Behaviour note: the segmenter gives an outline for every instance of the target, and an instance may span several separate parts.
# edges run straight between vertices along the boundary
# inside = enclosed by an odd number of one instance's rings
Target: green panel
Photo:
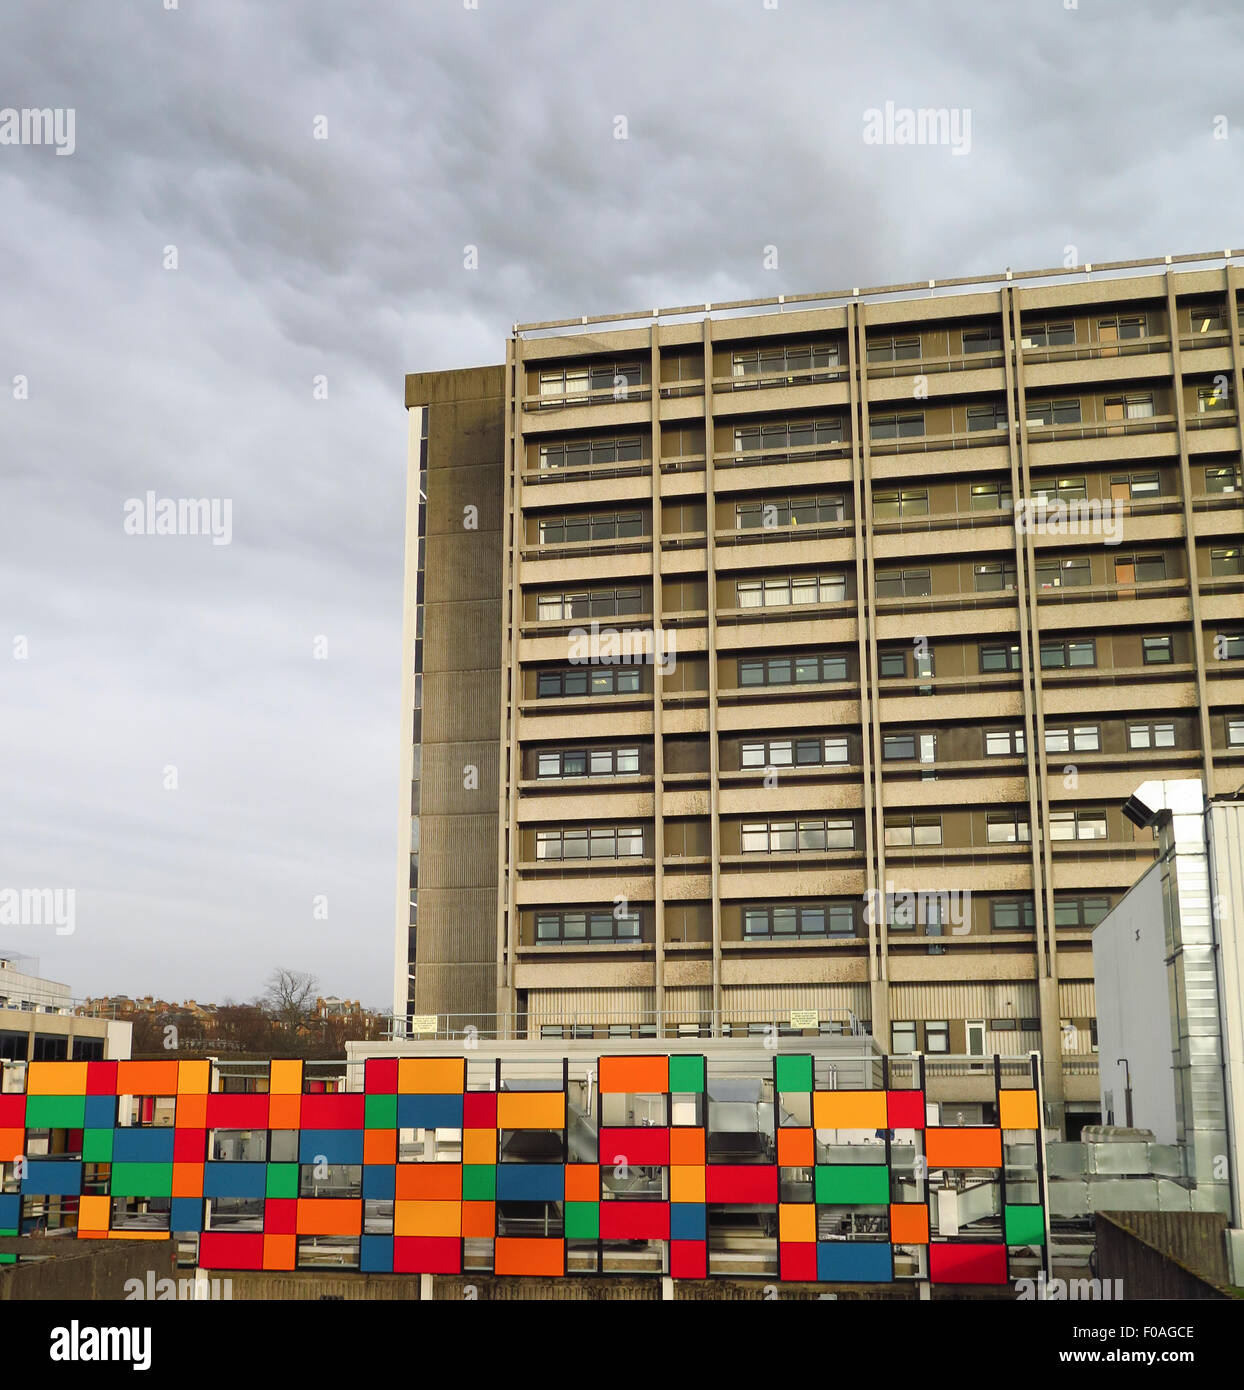
[[[839,1165],[835,1166],[817,1166],[815,1172],[815,1200],[818,1204],[885,1205],[890,1202],[889,1171],[884,1165]]]
[[[463,1165],[462,1190],[463,1200],[474,1200],[491,1201],[495,1199],[496,1184],[495,1165]]]
[[[597,1239],[599,1235],[599,1207],[597,1203],[569,1202],[565,1206],[565,1238],[570,1239]]]
[[[1038,1205],[1006,1205],[1005,1210],[1005,1243],[1012,1246],[1036,1244],[1043,1245],[1045,1240],[1044,1209]]]
[[[27,1129],[57,1128],[70,1129],[83,1129],[85,1121],[85,1096],[27,1096],[25,1125]]]
[[[704,1093],[704,1060],[702,1056],[669,1056],[669,1088],[671,1093]]]
[[[0,1254],[0,1264],[8,1265],[9,1264],[16,1264],[17,1258],[17,1254]],[[0,1232],[0,1234],[5,1234],[7,1233]]]
[[[111,1170],[110,1192],[112,1196],[137,1197],[171,1197],[173,1163],[113,1163]]]
[[[365,1129],[390,1129],[397,1128],[397,1095],[367,1095],[365,1105]]]
[[[83,1142],[83,1161],[88,1162],[111,1162],[113,1153],[114,1129],[89,1129],[84,1131]]]
[[[811,1056],[785,1056],[779,1055],[776,1059],[776,1084],[778,1092],[811,1092],[813,1088],[813,1069]]]
[[[299,1194],[299,1165],[291,1163],[268,1164],[266,1174],[266,1198],[296,1198]]]

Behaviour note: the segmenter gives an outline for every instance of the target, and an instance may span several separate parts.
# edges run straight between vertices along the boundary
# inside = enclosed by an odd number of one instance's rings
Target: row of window
[[[537,774],[539,778],[562,779],[627,775],[639,773],[639,746],[628,747],[554,750],[541,750],[537,755]]]
[[[553,544],[593,540],[619,539],[643,536],[643,516],[639,511],[607,514],[571,515],[542,518],[539,524],[539,536],[541,544]]]
[[[607,588],[549,593],[539,593],[537,614],[540,621],[552,621],[605,616],[617,616],[638,614],[644,611],[644,600],[640,588]]]
[[[845,502],[841,495],[822,495],[790,499],[766,500],[736,504],[736,529],[764,528],[769,529],[843,521],[845,514]]]
[[[641,936],[640,915],[637,911],[619,908],[613,909],[569,909],[537,912],[535,920],[537,944],[590,941],[639,941]]]
[[[537,675],[537,698],[580,697],[592,697],[639,693],[641,689],[640,672],[636,667],[616,666],[589,666],[539,671]]]
[[[536,830],[536,859],[545,861],[642,857],[644,852],[642,828],[637,826],[594,825]]]
[[[798,738],[782,738],[743,742],[741,746],[741,767],[745,769],[755,768],[841,765],[849,762],[849,743],[846,735],[833,735]]]

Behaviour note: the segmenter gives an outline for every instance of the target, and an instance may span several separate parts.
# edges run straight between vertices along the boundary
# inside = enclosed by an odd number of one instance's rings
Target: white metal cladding
[[[983,982],[979,983],[931,982],[927,983],[899,983],[891,985],[891,1014],[894,1019],[928,1020],[1015,1018],[1017,1022],[1025,1017],[1037,1017],[1039,1013],[1037,986],[1030,982]]]
[[[532,990],[528,997],[528,1016],[531,1021],[542,1020],[561,1023],[570,1022],[577,1017],[583,1021],[620,1022],[628,1015],[650,1014],[655,1008],[655,993],[652,988],[635,987]]]
[[[1097,1012],[1094,986],[1092,981],[1059,980],[1059,1007],[1062,1018],[1094,1018]]]
[[[867,983],[844,983],[768,984],[727,985],[723,991],[723,1010],[728,1013],[733,1010],[757,1014],[768,1012],[776,1017],[787,1013],[792,1009],[815,1009],[823,1011],[853,1011],[859,1019],[870,1016],[870,997]]]

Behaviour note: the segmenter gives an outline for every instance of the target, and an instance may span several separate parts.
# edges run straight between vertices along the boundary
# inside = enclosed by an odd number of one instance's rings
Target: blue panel
[[[529,1164],[512,1163],[498,1165],[496,1169],[497,1181],[497,1201],[562,1201],[564,1197],[564,1167],[559,1164]]]
[[[306,1165],[315,1164],[321,1161],[332,1164],[362,1165],[363,1161],[363,1130],[302,1130],[299,1143],[299,1163]]]
[[[207,1162],[204,1167],[204,1196],[209,1198],[224,1197],[251,1198],[264,1198],[266,1185],[266,1164],[246,1162]]]
[[[674,1240],[688,1240],[703,1241],[706,1237],[706,1206],[702,1204],[682,1203],[673,1203],[670,1209],[671,1215],[670,1238]]]
[[[890,1282],[892,1278],[891,1246],[884,1243],[837,1242],[817,1244],[817,1277],[819,1281],[836,1282]]]
[[[91,1129],[112,1129],[116,1123],[117,1105],[116,1096],[88,1095],[85,1099],[85,1127]]]
[[[398,1115],[398,1126],[402,1128],[461,1128],[463,1123],[463,1095],[438,1095],[399,1095],[397,1099]]]
[[[140,1128],[119,1128],[114,1131],[113,1162],[138,1162],[171,1163],[174,1158],[174,1130],[170,1128],[162,1129]]]
[[[17,1193],[11,1194],[0,1194],[0,1231],[15,1231],[19,1228],[21,1196]]]
[[[82,1162],[40,1161],[28,1161],[21,1187],[23,1193],[51,1195],[77,1195],[81,1192]]]
[[[394,1166],[378,1165],[366,1165],[363,1169],[362,1192],[364,1199],[383,1200],[393,1200],[395,1196],[395,1170]]]
[[[170,1228],[171,1232],[198,1232],[202,1230],[204,1205],[200,1198],[174,1198],[171,1203]]]
[[[391,1273],[393,1269],[393,1237],[376,1235],[365,1235],[361,1237],[360,1254],[360,1272],[372,1272]]]

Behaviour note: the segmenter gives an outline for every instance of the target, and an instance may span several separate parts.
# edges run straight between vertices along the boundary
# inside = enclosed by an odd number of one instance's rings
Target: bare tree
[[[320,984],[313,974],[277,967],[268,979],[266,991],[258,1001],[275,1021],[295,1031],[311,1022]]]

